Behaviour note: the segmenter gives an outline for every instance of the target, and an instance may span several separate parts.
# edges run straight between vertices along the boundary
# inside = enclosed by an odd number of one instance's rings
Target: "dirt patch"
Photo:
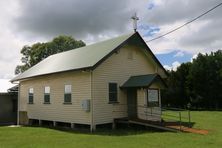
[[[184,132],[194,133],[197,134],[206,135],[210,132],[208,130],[200,129],[190,128],[183,126],[179,127],[181,126],[175,126],[177,125],[173,126],[167,126],[167,127],[180,130]]]

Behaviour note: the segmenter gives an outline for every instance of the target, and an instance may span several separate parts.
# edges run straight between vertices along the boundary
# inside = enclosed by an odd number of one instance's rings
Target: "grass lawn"
[[[202,148],[204,147],[209,148],[213,147],[217,148],[222,147],[222,112],[210,111],[193,111],[191,113],[192,121],[195,122],[194,127],[209,130],[209,135],[202,135],[187,133],[178,133],[150,131],[146,130],[144,131],[138,130],[140,131],[130,129],[130,130],[123,129],[119,129],[115,131],[107,130],[109,131],[99,131],[93,134],[89,133],[84,133],[72,131],[62,131],[53,129],[36,127],[0,127],[0,148],[9,147],[19,147],[23,148],[38,147],[59,147],[66,148],[64,147],[97,148],[102,148],[106,147],[115,148],[119,147],[124,148],[135,148],[133,147],[142,148],[152,147],[163,148],[172,148],[176,147],[185,148],[193,148],[198,147]]]

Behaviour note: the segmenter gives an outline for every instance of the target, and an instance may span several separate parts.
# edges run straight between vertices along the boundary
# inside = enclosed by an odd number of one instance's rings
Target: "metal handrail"
[[[142,105],[136,105],[136,106],[138,107],[146,109],[144,112],[145,113],[139,113],[137,114],[144,115],[147,117],[150,116],[158,117],[161,116],[168,116],[163,118],[168,119],[170,119],[168,120],[179,122],[180,127],[180,131],[182,128],[182,120],[188,120],[189,127],[191,127],[191,119],[190,110],[183,109],[177,108],[167,108],[165,107],[161,108],[161,113],[157,113],[153,111],[155,111],[155,108],[153,107],[149,107],[145,105],[144,106]],[[162,111],[175,111],[179,114],[175,115],[171,115],[167,114],[166,113],[162,114]],[[183,112],[186,111],[188,112],[188,117],[184,117],[182,116],[182,112]],[[135,106],[134,105],[122,104],[116,104],[114,105],[130,106]],[[126,112],[126,110],[122,111],[112,111],[115,112]],[[176,120],[168,117],[171,117],[178,118],[178,120]]]

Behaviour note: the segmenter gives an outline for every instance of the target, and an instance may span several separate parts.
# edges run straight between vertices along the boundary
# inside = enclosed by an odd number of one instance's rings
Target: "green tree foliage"
[[[15,74],[18,74],[23,72],[36,64],[46,58],[51,55],[65,51],[66,51],[84,46],[85,46],[85,44],[82,40],[78,41],[76,40],[70,36],[59,36],[55,38],[52,41],[44,43],[36,43],[31,46],[24,46],[21,50],[21,54],[23,55],[21,59],[23,65],[18,65],[15,70]]]
[[[198,56],[192,63],[189,62],[181,65],[176,71],[170,71],[168,80],[167,78],[168,89],[164,91],[163,96],[163,104],[178,107],[186,107],[187,104],[190,104],[194,108],[215,109],[222,108],[222,54],[222,50],[216,51],[206,55],[200,54]]]
[[[187,94],[187,85],[188,76],[191,65],[191,63],[189,62],[187,63],[180,64],[182,65],[176,69],[178,70],[176,71],[167,71],[169,72],[169,76],[167,80],[167,83],[168,87],[163,93],[163,97],[162,102],[167,105],[170,105],[174,107],[184,107],[188,102],[189,104],[189,97]],[[179,102],[178,100],[179,98]]]

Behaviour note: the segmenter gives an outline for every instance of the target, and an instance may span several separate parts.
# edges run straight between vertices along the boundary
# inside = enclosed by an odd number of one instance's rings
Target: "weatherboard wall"
[[[137,111],[137,115],[139,119],[148,120],[156,121],[160,121],[161,119],[161,106],[160,91],[161,85],[157,83],[152,84],[149,88],[150,89],[158,89],[159,91],[159,107],[150,107],[148,106],[146,89],[138,89],[137,92],[137,104],[138,106]]]
[[[21,89],[20,96],[20,106],[19,111],[27,111],[28,119],[34,119],[47,120],[63,122],[68,122],[84,124],[91,124],[91,119],[90,112],[84,111],[81,106],[81,101],[85,99],[91,99],[90,84],[90,73],[82,71],[80,72],[67,72],[56,74],[41,76],[28,80],[20,82]],[[72,104],[64,104],[64,85],[72,85]],[[44,86],[50,86],[50,104],[44,104]],[[28,92],[29,88],[34,88],[34,104],[28,104]]]
[[[133,47],[125,46],[119,50],[107,59],[93,71],[92,87],[93,93],[92,95],[94,107],[93,115],[94,117],[94,124],[100,124],[113,122],[113,119],[116,118],[127,117],[127,98],[125,90],[118,89],[118,103],[110,104],[108,96],[109,98],[108,86],[109,82],[113,82],[118,83],[119,87],[128,80],[130,76],[141,75],[147,74],[156,73],[156,64],[152,61],[150,56],[145,53],[144,54],[145,50],[138,49],[137,47]]]

